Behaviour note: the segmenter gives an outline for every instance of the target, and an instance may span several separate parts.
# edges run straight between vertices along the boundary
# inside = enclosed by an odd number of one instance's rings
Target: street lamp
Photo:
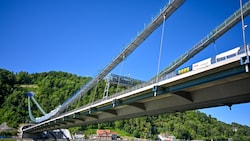
[[[246,66],[245,67],[246,72],[249,72],[249,69],[247,64],[249,63],[248,46],[247,48],[246,42],[246,38],[245,31],[247,27],[248,26],[244,24],[243,10],[242,7],[242,0],[240,0],[241,17],[242,29],[242,34],[244,46],[244,51],[245,49],[246,56],[241,59],[241,64]]]

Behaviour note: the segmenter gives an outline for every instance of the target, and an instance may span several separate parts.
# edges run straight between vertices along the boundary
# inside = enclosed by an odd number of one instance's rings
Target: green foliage
[[[218,121],[210,115],[207,115],[196,110],[194,111],[179,112],[170,114],[164,114],[156,116],[151,116],[136,118],[125,120],[119,120],[112,122],[99,123],[99,124],[71,128],[70,130],[73,134],[78,131],[83,131],[88,136],[96,133],[96,129],[109,129],[118,133],[122,136],[132,136],[138,138],[153,139],[157,140],[157,134],[164,133],[175,136],[180,139],[188,139],[217,140],[232,138],[235,141],[239,140],[242,141],[250,141],[250,127],[240,125],[236,123],[228,124]],[[35,98],[47,113],[61,104],[71,96],[82,86],[88,82],[91,78],[83,77],[79,77],[79,76],[63,72],[55,72],[55,71],[39,73],[29,74],[23,71],[16,74],[7,70],[0,69],[0,124],[6,121],[10,127],[17,127],[21,123],[26,123],[30,122],[27,109],[27,98],[24,94],[28,91],[33,91],[35,94]],[[97,100],[102,98],[106,84],[105,81],[100,81],[96,87],[95,87],[76,102],[68,108],[68,110],[76,108]],[[126,89],[126,87],[119,87],[118,90],[116,85],[111,85],[109,89],[109,96],[119,91]],[[35,117],[43,115],[35,106],[32,106],[33,114]]]
[[[63,72],[57,72],[53,71],[46,73],[41,73],[29,74],[23,71],[16,74],[7,70],[1,69],[0,70],[0,123],[7,122],[9,126],[14,127],[18,127],[18,124],[23,123],[27,123],[29,122],[27,102],[27,98],[24,92],[31,91],[35,92],[35,97],[38,102],[43,108],[44,110],[48,112],[52,110],[64,102],[68,98],[73,94],[83,85],[87,82],[90,78],[79,77],[79,76]],[[32,106],[33,110],[33,115],[37,117],[43,114],[35,107],[37,106]]]
[[[22,71],[16,74],[16,80],[18,84],[32,84],[32,75],[30,75],[26,72]]]
[[[13,88],[16,81],[15,76],[12,72],[8,71],[9,70],[0,69],[0,105],[1,107],[4,102],[6,97],[6,96],[12,93],[13,92]]]
[[[17,132],[16,130],[12,130],[10,131],[4,131],[0,132],[0,136],[9,137],[14,136],[18,133]],[[1,140],[2,140],[2,139],[1,138]]]

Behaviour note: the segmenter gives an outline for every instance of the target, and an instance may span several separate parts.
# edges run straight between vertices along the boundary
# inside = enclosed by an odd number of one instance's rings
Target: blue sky
[[[66,0],[0,0],[0,67],[15,72],[26,71],[30,73],[41,72],[47,72],[52,70],[69,72],[81,76],[94,76],[103,68],[141,31],[164,6],[169,0],[159,0],[155,1],[149,0],[105,0],[76,0],[72,1]],[[201,0],[191,0],[185,2],[166,22],[165,26],[163,46],[160,69],[163,69],[198,42],[212,30],[239,8],[239,0]],[[161,32],[161,26],[146,40],[120,65],[111,72],[123,75],[129,75],[137,79],[148,80],[157,73],[157,69]],[[239,22],[238,24],[208,47],[182,66],[189,65],[194,63],[243,44],[241,25]],[[236,122],[250,126],[249,114],[250,103],[245,104],[233,105],[232,110],[227,107],[212,108],[201,110],[226,123]],[[244,24],[249,24],[250,20],[247,16]],[[247,42],[250,33],[247,28],[246,32]],[[243,0],[243,4],[247,1]]]

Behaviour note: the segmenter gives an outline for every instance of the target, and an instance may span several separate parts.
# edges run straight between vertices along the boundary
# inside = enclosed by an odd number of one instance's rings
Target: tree
[[[24,91],[15,90],[12,94],[7,96],[6,100],[3,104],[3,108],[0,111],[1,115],[0,118],[0,122],[6,122],[12,127],[17,127],[19,123],[23,123],[27,122],[27,103],[25,103]]]
[[[22,72],[17,73],[16,77],[18,85],[19,84],[31,84],[32,83],[32,79],[31,75],[28,74],[28,72],[20,71]]]
[[[7,122],[9,126],[16,127],[21,123],[25,123],[30,122],[27,110],[27,97],[23,94],[27,91],[31,91],[35,92],[35,98],[47,113],[52,110],[57,106],[61,104],[72,95],[91,79],[88,77],[82,77],[68,73],[62,72],[55,72],[55,71],[39,73],[29,74],[26,72],[22,72],[15,74],[7,70],[0,69],[0,119],[0,123]],[[156,116],[147,116],[138,118],[134,118],[126,120],[122,120],[97,124],[72,129],[73,133],[79,130],[92,130],[88,133],[94,133],[94,129],[101,128],[118,129],[132,136],[148,139],[157,139],[157,134],[166,132],[170,135],[174,135],[178,138],[210,140],[213,139],[218,139],[216,140],[231,138],[234,140],[250,141],[250,127],[240,125],[236,123],[228,124],[217,121],[218,120],[210,115],[207,115],[197,110],[194,111],[178,112],[168,114],[164,114]],[[96,93],[94,88],[88,92],[69,108],[69,110],[86,104],[92,102],[93,98],[96,100],[102,98],[105,86],[105,82],[101,80],[98,85]],[[32,103],[32,112],[35,117],[41,116],[42,114],[35,105],[36,104]],[[111,85],[109,92],[110,96],[116,92],[117,85]],[[37,87],[24,87],[19,85],[22,84],[33,85]],[[125,87],[120,87],[119,90],[125,89]],[[237,133],[233,128],[237,128]]]
[[[115,128],[119,129],[123,129],[122,128],[124,124],[123,120],[116,120],[115,122],[114,120]]]
[[[7,70],[3,69],[0,69],[0,108],[1,108],[3,103],[4,103],[6,96],[12,93],[14,88],[14,85],[16,81],[15,75],[11,72]]]

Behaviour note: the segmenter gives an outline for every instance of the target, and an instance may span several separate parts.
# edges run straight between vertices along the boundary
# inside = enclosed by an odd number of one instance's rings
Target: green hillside
[[[131,119],[127,120],[123,120],[87,126],[71,128],[72,133],[81,130],[88,134],[94,133],[96,129],[110,129],[117,132],[121,135],[137,137],[137,138],[156,139],[158,134],[163,133],[176,136],[177,138],[212,140],[233,138],[233,140],[246,141],[250,141],[250,127],[240,125],[236,123],[228,124],[221,122],[216,119],[197,110],[180,112],[169,114],[164,114],[156,116],[150,116]],[[82,77],[72,74],[64,72],[57,72],[53,71],[40,73],[29,74],[25,72],[14,73],[4,69],[0,69],[0,123],[7,122],[9,126],[17,128],[20,123],[30,123],[28,115],[27,98],[24,93],[28,91],[34,91],[36,99],[46,112],[53,110],[56,107],[61,104],[75,92],[91,78],[86,77]],[[96,100],[102,98],[106,82],[102,81],[95,88],[86,94],[69,108],[68,110],[75,108]],[[42,115],[36,107],[37,106],[33,106],[33,115],[36,117]],[[111,86],[109,90],[109,94],[114,94],[117,86]],[[119,87],[118,92],[126,88],[124,87]]]

